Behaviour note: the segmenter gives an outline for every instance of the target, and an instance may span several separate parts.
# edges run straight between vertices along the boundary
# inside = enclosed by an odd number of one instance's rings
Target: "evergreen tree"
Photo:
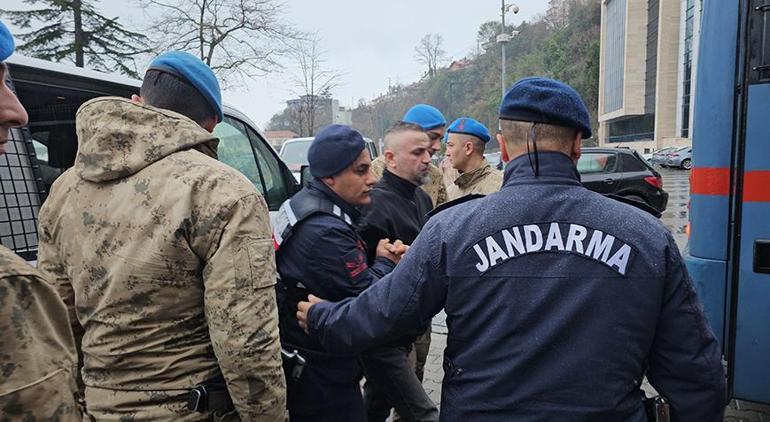
[[[24,0],[25,4],[42,7],[34,10],[8,10],[0,9],[0,15],[5,16],[12,24],[30,31],[14,35],[22,42],[17,48],[21,52],[41,59],[59,62],[64,60],[70,61],[79,67],[86,67],[111,72],[117,71],[133,77],[138,77],[135,58],[137,54],[149,52],[147,36],[127,30],[118,21],[118,17],[110,18],[103,16],[90,0]],[[39,22],[43,27],[36,27]]]

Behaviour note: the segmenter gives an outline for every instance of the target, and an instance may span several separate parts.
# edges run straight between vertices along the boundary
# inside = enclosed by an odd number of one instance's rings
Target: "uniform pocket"
[[[247,253],[249,269],[251,276],[251,283],[254,289],[261,289],[271,287],[276,284],[276,272],[275,255],[273,243],[271,239],[263,239],[248,243],[245,248]]]

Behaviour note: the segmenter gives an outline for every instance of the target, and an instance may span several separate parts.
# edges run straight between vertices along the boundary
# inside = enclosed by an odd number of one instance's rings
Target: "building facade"
[[[629,147],[645,153],[669,146],[689,144],[694,81],[696,76],[695,67],[702,0],[602,0],[599,99],[599,145]]]

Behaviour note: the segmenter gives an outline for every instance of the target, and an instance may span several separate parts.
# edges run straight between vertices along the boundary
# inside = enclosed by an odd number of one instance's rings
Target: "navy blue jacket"
[[[352,225],[333,215],[322,213],[313,214],[296,225],[291,236],[276,252],[277,270],[282,279],[300,281],[309,293],[332,300],[339,300],[356,296],[393,269],[395,264],[386,258],[378,258],[371,267],[367,266],[365,245],[356,231],[360,213],[337,195],[319,180],[312,180],[307,188],[311,194],[325,196],[352,218]],[[281,340],[288,347],[297,347],[308,350],[324,352],[322,346],[314,339],[310,337],[299,327],[295,316],[297,304],[296,298],[288,297],[279,290],[279,311]]]
[[[540,152],[540,177],[535,177],[526,154],[508,164],[502,191],[443,210],[430,220],[395,270],[354,300],[319,304],[310,309],[311,332],[328,350],[351,352],[423,323],[445,308],[448,330],[441,408],[441,421],[515,421],[556,420],[585,421],[645,421],[639,386],[644,375],[671,403],[672,421],[721,421],[724,401],[724,376],[719,347],[705,319],[702,308],[671,234],[658,220],[643,211],[584,189],[571,159],[557,152]]]

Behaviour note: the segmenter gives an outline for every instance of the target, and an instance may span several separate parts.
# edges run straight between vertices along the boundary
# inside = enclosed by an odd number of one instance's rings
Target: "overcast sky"
[[[371,100],[387,90],[389,80],[393,83],[409,84],[419,79],[425,70],[414,58],[414,47],[426,33],[439,33],[444,39],[444,48],[451,59],[459,59],[469,54],[475,46],[477,30],[483,22],[500,19],[500,0],[391,0],[378,2],[367,0],[286,0],[287,19],[301,31],[318,32],[322,39],[322,46],[327,52],[328,67],[345,72],[342,83],[332,94],[346,107],[357,104],[360,98]],[[289,80],[279,74],[272,74],[259,79],[247,81],[247,86],[224,92],[224,100],[242,110],[263,129],[272,115],[282,110],[286,100],[293,96]],[[106,16],[120,16],[125,25],[131,28],[141,20],[142,13],[125,0],[104,0],[97,3]],[[517,24],[546,11],[548,0],[516,0],[521,11],[516,16],[509,12],[506,17],[508,23]],[[29,8],[20,0],[3,0],[3,8],[14,10]]]

